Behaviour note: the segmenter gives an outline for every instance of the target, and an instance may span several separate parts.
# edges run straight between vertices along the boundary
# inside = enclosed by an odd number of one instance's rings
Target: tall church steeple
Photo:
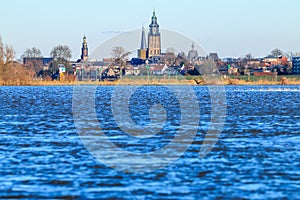
[[[152,21],[151,19],[151,24],[149,25],[150,29],[150,33],[153,35],[159,34],[159,26],[157,22],[157,18],[155,13],[155,9],[153,12]]]
[[[159,30],[159,26],[157,22],[157,17],[155,11],[153,11],[153,14],[151,20],[151,24],[149,25],[148,42],[148,53],[149,57],[154,56],[159,56],[161,53],[161,39]]]
[[[146,41],[145,30],[143,26],[142,28],[141,43],[140,49],[138,49],[138,58],[145,60],[147,57],[147,50]]]
[[[193,42],[191,48],[192,46],[191,50],[188,52],[188,57],[190,61],[196,60],[198,57],[198,53],[196,49],[195,51],[195,46]]]
[[[146,49],[147,48],[146,44],[146,40],[145,31],[144,27],[142,27],[142,32],[141,41],[141,45],[140,49]]]
[[[85,35],[83,38],[83,40],[81,52],[81,60],[83,61],[87,61],[88,59],[88,54],[87,39]]]

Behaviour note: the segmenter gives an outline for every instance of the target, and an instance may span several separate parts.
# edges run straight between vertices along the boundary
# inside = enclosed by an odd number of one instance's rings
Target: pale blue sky
[[[113,36],[118,32],[128,31],[139,28],[143,25],[148,27],[154,6],[158,17],[158,22],[161,28],[173,30],[192,38],[208,52],[218,52],[221,57],[239,57],[249,53],[259,57],[266,56],[273,48],[279,48],[285,51],[300,52],[300,0],[251,0],[247,1],[237,0],[166,0],[111,0],[107,1],[91,0],[0,0],[0,35],[5,43],[11,44],[17,52],[17,58],[21,55],[25,49],[35,46],[41,49],[44,56],[48,56],[53,46],[63,44],[70,46],[73,54],[73,59],[79,58],[82,39],[83,34],[87,35],[90,52],[106,40]]]

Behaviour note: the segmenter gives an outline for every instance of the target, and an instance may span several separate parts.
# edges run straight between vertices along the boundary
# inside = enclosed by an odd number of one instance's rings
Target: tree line
[[[48,67],[48,69],[44,70],[42,60],[43,56],[41,52],[38,48],[34,47],[26,49],[21,57],[22,61],[25,57],[27,59],[26,66],[35,72],[35,77],[41,77],[45,78],[49,77],[53,77],[54,74],[58,74],[58,66],[59,64],[63,64],[66,68],[67,72],[72,72],[72,67],[70,63],[70,60],[72,56],[72,53],[70,49],[67,45],[58,45],[54,47],[53,48],[50,53],[50,57],[53,59],[50,63]]]
[[[66,68],[67,72],[72,72],[73,70],[70,61],[72,54],[70,48],[66,45],[60,45],[54,46],[50,53],[52,60],[49,65],[48,69],[44,70],[42,60],[43,56],[41,50],[35,47],[29,48],[25,50],[21,57],[22,63],[24,58],[28,59],[28,62],[24,65],[20,63],[15,61],[16,52],[12,46],[7,44],[3,43],[0,35],[0,85],[22,85],[27,84],[33,80],[33,79],[42,77],[44,79],[48,77],[50,80],[53,75],[58,73],[58,65],[63,64]]]
[[[285,52],[278,48],[276,48],[272,50],[267,56],[277,57],[281,56],[285,56],[290,59],[293,57],[298,56],[300,56],[300,52]],[[250,60],[248,59],[252,59],[254,58],[252,54],[250,53],[249,53],[245,55],[244,58]]]

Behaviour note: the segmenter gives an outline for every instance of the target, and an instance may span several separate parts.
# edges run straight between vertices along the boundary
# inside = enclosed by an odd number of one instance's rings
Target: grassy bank
[[[281,83],[282,76],[273,77],[271,76],[254,76],[250,77],[244,76],[230,76],[226,78],[213,76],[209,77],[205,76],[204,77],[198,76],[180,76],[176,77],[170,76],[171,77],[165,76],[123,76],[120,80],[114,81],[45,81],[41,80],[19,81],[1,82],[0,80],[0,85],[5,86],[44,86],[75,85],[101,85],[105,86],[122,85],[280,85]],[[287,81],[285,84],[294,85],[300,85],[300,76],[285,76]]]

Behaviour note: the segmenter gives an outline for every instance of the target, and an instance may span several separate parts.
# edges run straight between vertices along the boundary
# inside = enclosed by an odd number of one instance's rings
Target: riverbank
[[[119,80],[115,81],[97,81],[93,80],[79,81],[56,81],[58,80],[51,81],[39,80],[21,81],[23,82],[16,81],[12,81],[7,83],[3,82],[0,82],[0,86],[53,86],[68,85],[72,86],[81,85],[96,85],[103,86],[126,85],[300,85],[300,77],[296,76],[289,76],[279,77],[275,80],[271,77],[253,77],[249,78],[240,76],[241,77],[226,77],[228,78],[220,77],[209,77],[191,76],[169,77],[160,77],[156,76],[148,77],[141,76],[139,77],[123,77]]]

